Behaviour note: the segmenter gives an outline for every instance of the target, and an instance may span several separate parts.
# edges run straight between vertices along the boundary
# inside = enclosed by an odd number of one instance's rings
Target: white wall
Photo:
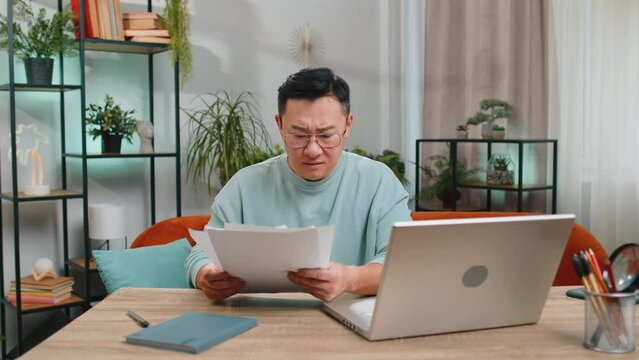
[[[358,145],[371,152],[379,152],[385,148],[402,151],[402,129],[400,113],[401,63],[400,3],[390,0],[279,0],[275,1],[219,0],[191,0],[193,59],[193,77],[180,92],[182,108],[193,108],[191,100],[198,94],[220,90],[251,91],[257,95],[261,115],[274,141],[280,143],[273,117],[277,107],[276,90],[286,77],[299,69],[288,52],[289,38],[295,28],[308,23],[321,34],[325,48],[323,66],[331,67],[350,84],[352,108],[355,117],[354,130],[346,148]],[[149,225],[148,161],[144,159],[89,160],[89,203],[110,202],[124,206],[127,212],[127,231],[130,241]],[[100,102],[107,92],[126,108],[136,108],[141,119],[148,117],[146,57],[132,55],[93,53],[87,55],[87,103]],[[21,274],[25,276],[36,259],[45,256],[53,258],[61,270],[62,265],[61,224],[61,206],[59,202],[20,204]],[[17,123],[23,124],[35,123],[50,140],[50,144],[42,146],[46,180],[54,187],[60,187],[60,125],[57,94],[18,94],[17,99]],[[170,149],[174,146],[172,124],[173,107],[172,70],[168,54],[155,56],[156,148]],[[157,220],[175,216],[174,161],[159,159],[157,163]],[[11,165],[6,158],[9,147],[8,96],[0,93],[0,148],[3,192],[11,191]],[[192,184],[187,181],[182,168],[182,206],[184,215],[208,213],[212,198],[204,189],[194,192]],[[6,288],[14,277],[12,204],[2,201]],[[67,113],[66,119],[68,147],[79,149],[80,140],[79,119],[80,100],[77,92],[65,94]],[[81,200],[70,200],[71,256],[81,256],[82,236]],[[80,190],[80,160],[68,160],[70,186]],[[76,58],[66,61],[67,82],[79,82]],[[122,1],[123,11],[146,11],[146,1]],[[19,189],[29,180],[29,167],[19,166]],[[6,56],[1,56],[0,78],[4,84],[8,77]],[[16,62],[17,81],[24,79],[21,62]],[[183,154],[189,139],[184,130],[181,137]],[[133,145],[125,144],[124,151],[138,149],[137,136]],[[160,12],[165,0],[153,0],[154,7]],[[90,143],[89,150],[99,151],[98,141]],[[55,0],[38,1],[54,8]],[[121,242],[111,246],[122,247]]]

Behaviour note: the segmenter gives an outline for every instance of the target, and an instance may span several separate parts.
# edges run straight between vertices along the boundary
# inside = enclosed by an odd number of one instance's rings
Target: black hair
[[[338,76],[329,68],[305,68],[289,76],[278,89],[278,113],[282,116],[286,109],[286,104],[289,99],[296,99],[315,100],[322,97],[329,96],[333,96],[342,104],[345,114],[350,113],[350,92],[348,84],[342,78]]]

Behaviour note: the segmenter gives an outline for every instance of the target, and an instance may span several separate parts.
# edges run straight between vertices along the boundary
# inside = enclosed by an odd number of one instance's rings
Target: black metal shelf
[[[74,90],[80,90],[82,86],[78,85],[69,85],[53,84],[49,85],[39,84],[31,84],[15,83],[14,86],[15,91],[24,92],[64,92]],[[0,91],[11,91],[11,86],[8,82],[4,84],[0,85]]]
[[[65,189],[53,189],[49,194],[45,195],[38,195],[34,196],[30,195],[25,195],[24,192],[19,192],[17,198],[10,192],[1,193],[0,196],[1,199],[9,201],[26,202],[49,201],[55,200],[74,199],[83,198],[84,194]]]
[[[114,40],[108,40],[93,38],[84,39],[85,50],[94,51],[139,54],[154,54],[164,52],[168,50],[168,45],[166,44],[138,42]]]
[[[522,212],[523,193],[535,191],[551,191],[552,197],[551,209],[552,213],[556,213],[557,181],[557,140],[553,139],[465,139],[440,138],[436,139],[420,139],[416,140],[415,206],[415,211],[491,211],[491,191],[515,192],[517,196],[517,211]],[[422,178],[421,172],[419,167],[423,165],[420,160],[422,154],[421,146],[426,143],[443,143],[449,145],[449,150],[448,159],[455,159],[455,161],[451,160],[453,177],[453,188],[458,189],[462,188],[486,190],[486,204],[485,208],[473,210],[469,210],[458,208],[456,199],[452,201],[452,208],[442,208],[422,207],[420,203],[421,182]],[[486,144],[487,148],[487,161],[491,157],[493,144],[510,144],[517,145],[518,163],[517,172],[517,183],[510,185],[500,185],[488,184],[484,182],[478,183],[456,183],[457,163],[458,145],[463,143],[478,144]],[[523,154],[524,146],[530,144],[543,144],[550,145],[552,149],[552,179],[551,184],[523,184]]]
[[[74,153],[64,153],[63,156],[69,158],[78,158],[95,159],[118,158],[148,158],[171,157],[176,157],[178,154],[174,152],[163,152],[159,153],[151,153],[147,154],[137,153],[123,153],[119,154],[101,153],[90,154]]]
[[[56,304],[27,304],[23,302],[21,305],[21,313],[25,314],[41,312],[53,310],[58,309],[65,309],[70,307],[83,306],[86,300],[76,294],[72,294],[70,298],[63,300]],[[16,305],[12,303],[5,298],[3,298],[2,301],[5,305],[17,311]]]

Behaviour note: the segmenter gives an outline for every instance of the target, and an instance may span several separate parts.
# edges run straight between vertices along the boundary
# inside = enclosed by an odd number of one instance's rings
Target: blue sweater
[[[269,226],[305,227],[331,224],[336,225],[331,253],[331,261],[349,265],[362,265],[370,262],[383,263],[392,224],[397,221],[409,221],[408,195],[390,169],[382,163],[348,152],[343,152],[336,168],[327,179],[311,182],[298,177],[290,168],[285,154],[245,168],[232,177],[213,202],[210,226],[222,228],[225,223],[236,223]],[[186,276],[194,285],[198,270],[204,265],[212,261],[196,245],[185,261]]]

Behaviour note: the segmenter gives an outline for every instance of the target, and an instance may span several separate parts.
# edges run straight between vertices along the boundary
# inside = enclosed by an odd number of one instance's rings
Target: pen
[[[149,323],[143,318],[134,312],[133,311],[129,311],[128,310],[127,315],[131,318],[142,327],[146,328],[147,327],[149,326]]]

